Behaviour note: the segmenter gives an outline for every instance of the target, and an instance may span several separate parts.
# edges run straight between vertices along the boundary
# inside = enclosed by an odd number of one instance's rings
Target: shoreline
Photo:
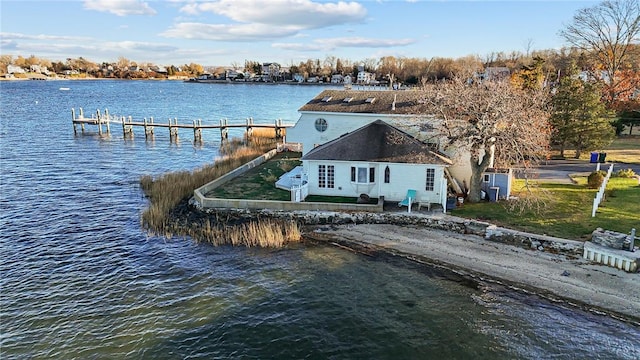
[[[417,226],[404,226],[388,224],[324,225],[307,226],[303,238],[330,243],[356,252],[380,251],[426,265],[439,267],[476,281],[499,284],[521,292],[532,293],[554,302],[561,302],[597,314],[608,316],[640,327],[640,302],[635,294],[640,294],[640,278],[637,273],[629,273],[602,265],[593,264],[581,257],[554,254],[486,240],[476,235],[462,234]]]

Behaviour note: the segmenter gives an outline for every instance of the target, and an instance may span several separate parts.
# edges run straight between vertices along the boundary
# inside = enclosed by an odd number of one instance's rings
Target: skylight
[[[368,97],[365,101],[365,103],[375,103],[373,102],[377,99],[374,97]]]
[[[348,103],[352,101],[353,99],[353,97],[347,97],[345,98],[344,98],[343,102]]]
[[[328,102],[331,101],[332,97],[330,96],[326,96],[320,101],[324,102]]]

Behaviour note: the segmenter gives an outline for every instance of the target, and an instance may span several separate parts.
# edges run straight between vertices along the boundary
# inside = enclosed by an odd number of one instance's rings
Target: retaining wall
[[[379,199],[377,204],[355,204],[333,203],[307,202],[276,201],[264,200],[230,199],[207,197],[206,194],[231,180],[244,174],[248,171],[266,162],[277,154],[277,150],[274,149],[251,161],[212,181],[195,190],[193,199],[195,203],[191,202],[201,209],[252,209],[256,210],[265,209],[271,209],[283,211],[352,211],[375,212],[383,212],[383,199]]]

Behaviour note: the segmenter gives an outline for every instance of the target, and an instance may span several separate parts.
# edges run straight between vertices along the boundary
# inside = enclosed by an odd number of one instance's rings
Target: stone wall
[[[536,250],[568,255],[582,255],[584,242],[551,237],[543,235],[531,234],[503,228],[484,222],[439,214],[431,215],[416,213],[393,212],[387,213],[356,212],[320,211],[282,211],[270,209],[245,209],[233,208],[221,209],[206,208],[200,210],[210,214],[219,215],[223,214],[241,218],[268,217],[294,220],[304,225],[329,225],[366,224],[391,224],[403,226],[419,226],[463,234],[468,234],[480,236],[490,241],[506,243]],[[197,206],[197,202],[192,203]]]
[[[631,243],[631,238],[629,235],[612,231],[606,230],[601,229],[603,228],[598,228],[593,231],[591,241],[595,244],[606,247],[614,249],[623,250],[629,250]]]

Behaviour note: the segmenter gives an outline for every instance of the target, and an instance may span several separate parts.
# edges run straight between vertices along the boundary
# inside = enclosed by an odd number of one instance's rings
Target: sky
[[[54,61],[81,57],[94,62],[115,62],[122,57],[140,63],[148,62],[160,65],[177,65],[195,63],[207,66],[244,65],[245,60],[264,62],[276,62],[286,66],[310,59],[324,59],[329,56],[358,61],[388,56],[418,58],[479,56],[484,59],[493,52],[526,52],[530,50],[558,49],[567,45],[558,33],[565,25],[570,23],[577,10],[595,6],[598,1],[558,0],[465,1],[379,0],[356,1],[320,0],[224,0],[208,1],[186,0],[39,0],[0,0],[0,54],[27,57],[32,55]]]

